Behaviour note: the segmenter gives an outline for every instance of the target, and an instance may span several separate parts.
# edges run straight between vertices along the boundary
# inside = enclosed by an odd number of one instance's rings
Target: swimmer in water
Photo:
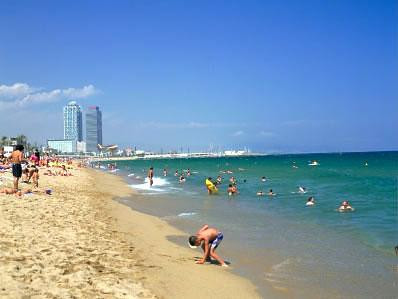
[[[167,170],[165,167],[163,170],[163,176],[167,176]]]
[[[315,202],[314,197],[310,196],[312,197],[309,197],[306,203],[306,206],[311,206],[315,205]]]
[[[182,174],[179,179],[180,184],[181,183],[184,183],[186,180],[184,176]]]
[[[153,183],[154,171],[153,167],[150,167],[149,171],[148,172],[148,176],[147,174],[149,181],[150,187],[152,187]]]
[[[306,193],[307,192],[305,187],[300,186],[298,187],[299,191],[297,192],[302,193]]]
[[[187,171],[187,176],[190,176],[191,174],[191,172],[189,168]]]
[[[257,196],[264,196],[265,195],[263,191],[259,191],[255,194],[257,194]]]
[[[268,193],[268,196],[275,196],[276,194],[276,192],[275,194],[271,188]]]
[[[262,182],[265,182],[266,181],[266,177],[264,175],[261,179]]]
[[[340,211],[338,212],[343,212],[354,211],[354,208],[351,207],[348,201],[343,201],[341,204],[341,205],[338,210]]]
[[[216,180],[217,181],[217,185],[220,185],[222,182],[222,177],[220,176],[218,176]]]
[[[175,171],[175,176],[176,176],[180,175],[178,174],[178,170]]]
[[[237,187],[235,185],[231,184],[229,184],[229,186],[227,190],[229,196],[235,195],[237,192]]]

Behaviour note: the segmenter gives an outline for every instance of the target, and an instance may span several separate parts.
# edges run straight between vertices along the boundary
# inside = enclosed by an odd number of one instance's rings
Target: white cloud
[[[79,99],[88,97],[93,95],[99,92],[100,91],[96,90],[94,86],[90,84],[90,85],[85,86],[82,88],[70,88],[63,90],[63,94],[64,92],[65,96],[70,97],[75,99]]]
[[[284,126],[299,126],[304,124],[308,121],[304,120],[288,120],[290,121],[286,121],[281,124]]]
[[[273,137],[275,134],[273,132],[265,131],[260,131],[260,132],[259,134],[264,137]]]
[[[204,123],[195,122],[191,122],[187,124],[187,127],[192,128],[205,128],[210,126],[210,124]]]
[[[310,126],[329,125],[335,125],[336,123],[336,121],[335,120],[327,119],[316,119],[306,120],[302,119],[300,120],[294,120],[286,121],[281,124],[284,126],[289,126],[293,127],[302,126]]]
[[[4,85],[0,85],[0,98],[11,98],[22,97],[26,95],[35,91],[35,89],[31,88],[28,84],[24,83],[15,83],[12,85],[8,85],[10,86]]]
[[[208,127],[208,124],[198,123],[194,122],[186,123],[172,123],[154,122],[148,122],[144,123],[140,123],[140,127],[146,128],[150,127],[158,129],[180,129],[195,128],[199,128]]]
[[[88,85],[81,88],[77,88],[57,89],[49,91],[40,91],[40,89],[30,87],[28,84],[22,83],[16,83],[10,86],[4,85],[0,85],[0,110],[3,110],[13,108],[23,107],[34,104],[54,102],[67,99],[83,99],[98,93],[98,90],[92,85]]]
[[[244,134],[244,132],[240,130],[237,131],[232,134],[232,136],[236,137],[240,136]]]
[[[140,123],[139,126],[143,128],[147,128],[150,127],[158,129],[192,129],[213,128],[217,128],[234,127],[241,126],[241,124],[225,123],[206,123],[191,121],[192,122],[180,123],[174,123],[154,122],[150,122]]]

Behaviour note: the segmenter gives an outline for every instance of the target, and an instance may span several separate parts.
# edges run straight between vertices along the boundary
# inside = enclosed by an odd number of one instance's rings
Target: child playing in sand
[[[221,266],[228,267],[224,260],[218,256],[215,252],[216,249],[219,245],[223,239],[223,235],[220,231],[215,228],[211,228],[207,225],[204,225],[196,234],[195,236],[190,236],[188,241],[191,248],[195,248],[201,244],[204,254],[203,258],[196,262],[198,264],[204,264],[207,259],[211,257],[218,261]]]
[[[38,188],[39,186],[39,170],[36,166],[32,175],[33,184],[35,188]]]

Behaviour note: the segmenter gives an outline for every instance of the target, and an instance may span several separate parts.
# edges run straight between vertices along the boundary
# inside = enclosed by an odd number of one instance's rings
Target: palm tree
[[[27,137],[25,135],[21,134],[22,135],[19,135],[16,137],[17,143],[22,145],[26,145],[27,141]]]
[[[4,136],[2,136],[1,141],[1,145],[4,145],[2,146],[6,145],[6,140],[7,142],[8,137]]]

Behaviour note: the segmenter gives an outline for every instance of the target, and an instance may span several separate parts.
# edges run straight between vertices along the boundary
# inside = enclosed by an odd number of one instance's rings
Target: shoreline
[[[194,262],[197,257],[201,256],[201,252],[185,248],[172,241],[174,239],[188,238],[185,233],[158,217],[137,211],[117,200],[123,197],[119,194],[108,202],[108,211],[115,220],[115,227],[125,234],[127,240],[135,244],[137,251],[143,255],[151,263],[144,271],[150,278],[142,284],[153,292],[161,298],[201,298],[205,297],[230,298],[260,298],[256,287],[247,279],[232,273],[227,269],[213,265],[196,265]],[[95,171],[99,180],[107,180],[111,177],[130,191],[129,196],[134,196],[134,190],[129,187],[121,176]],[[145,231],[144,235],[136,232],[137,231]],[[221,284],[227,286],[219,288]]]
[[[194,264],[194,258],[199,253],[175,244],[166,238],[173,236],[187,236],[180,231],[159,218],[138,212],[116,201],[117,198],[134,195],[134,191],[126,185],[121,177],[88,169],[72,170],[73,177],[41,177],[41,186],[53,188],[53,195],[49,196],[36,194],[19,198],[12,195],[0,195],[0,247],[2,254],[0,258],[0,281],[5,282],[0,291],[0,296],[11,297],[36,296],[74,297],[136,298],[201,298],[206,297],[229,298],[259,298],[256,288],[250,281],[233,274],[227,269],[211,265],[202,266]]]

